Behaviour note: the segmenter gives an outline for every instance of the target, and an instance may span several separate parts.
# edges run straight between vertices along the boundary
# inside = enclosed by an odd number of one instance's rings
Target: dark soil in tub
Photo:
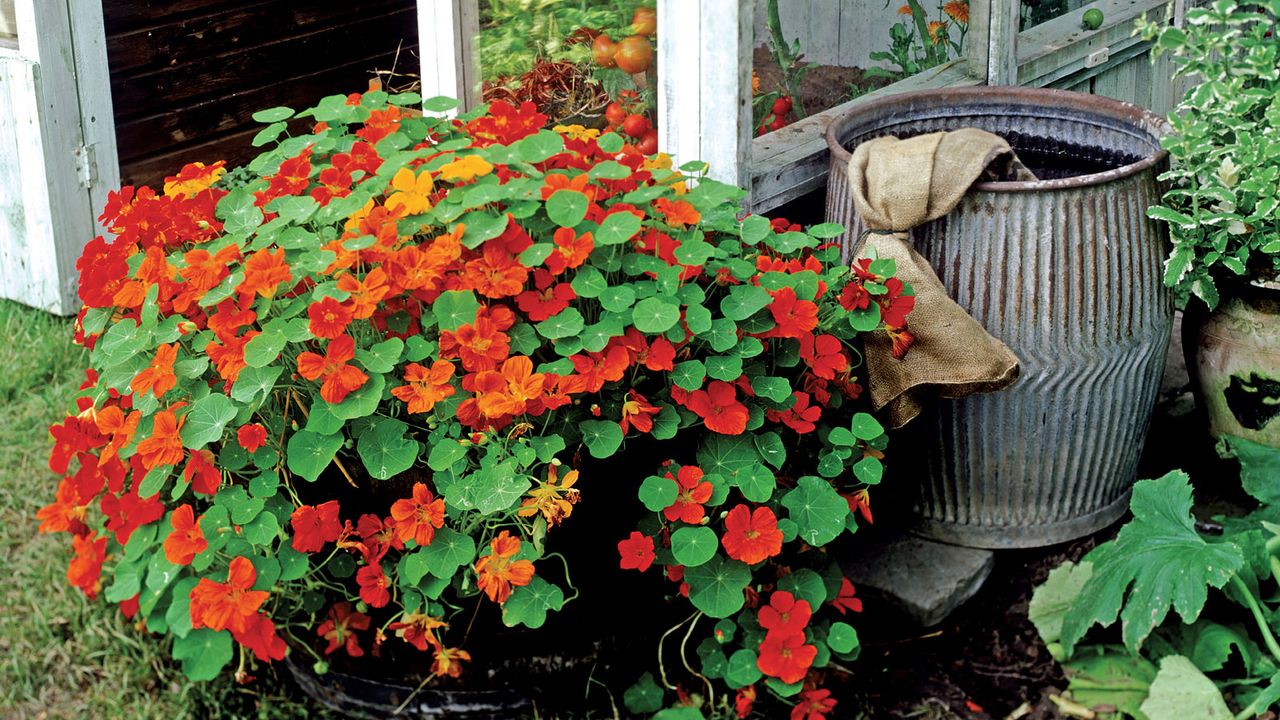
[[[800,99],[807,113],[812,114],[834,107],[857,96],[890,84],[894,80],[886,77],[867,77],[864,68],[821,65],[810,69],[801,80]],[[786,94],[781,71],[766,46],[758,46],[753,51],[753,70],[760,80],[760,93],[776,91]],[[855,86],[858,90],[855,96]]]

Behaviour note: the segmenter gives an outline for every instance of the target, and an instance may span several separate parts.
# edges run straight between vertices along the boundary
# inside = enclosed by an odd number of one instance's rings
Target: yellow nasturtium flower
[[[454,183],[463,182],[492,173],[493,166],[478,155],[469,155],[457,159],[441,167],[438,174],[441,180]]]
[[[388,197],[385,204],[388,209],[398,213],[402,210],[404,215],[415,215],[427,212],[432,208],[429,197],[434,187],[431,175],[427,170],[416,176],[409,168],[401,168],[393,177],[391,184],[395,192]]]
[[[578,124],[572,125],[557,125],[552,129],[556,132],[573,139],[588,140],[597,138],[600,134],[600,130],[595,128],[587,128]]]

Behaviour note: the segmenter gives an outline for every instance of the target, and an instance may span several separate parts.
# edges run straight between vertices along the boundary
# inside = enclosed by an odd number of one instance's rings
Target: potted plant
[[[1174,246],[1166,264],[1165,281],[1184,298],[1199,298],[1189,303],[1185,339],[1188,351],[1188,367],[1199,388],[1213,436],[1229,434],[1280,448],[1280,344],[1280,295],[1276,281],[1280,263],[1280,119],[1280,38],[1274,33],[1280,11],[1276,3],[1240,3],[1224,0],[1188,10],[1184,28],[1139,22],[1140,31],[1155,42],[1154,53],[1169,53],[1177,66],[1175,76],[1196,82],[1168,119],[1175,132],[1163,141],[1171,156],[1172,168],[1161,177],[1170,184],[1159,204],[1147,210],[1150,217],[1168,223]]]
[[[394,672],[422,688],[475,688],[517,646],[560,648],[592,616],[645,632],[666,608],[684,606],[672,627],[630,639],[625,656],[653,671],[620,695],[628,711],[746,715],[769,695],[821,717],[836,702],[820,684],[833,658],[852,659],[859,647],[846,613],[861,606],[828,546],[870,518],[868,492],[881,478],[885,433],[858,405],[858,336],[902,315],[912,299],[887,260],[843,266],[831,223],[806,229],[739,213],[740,189],[671,169],[669,158],[643,155],[616,134],[546,124],[532,106],[500,103],[447,120],[409,110],[421,97],[374,92],[327,98],[304,113],[278,107],[260,112],[262,156],[226,177],[221,163],[187,165],[158,192],[130,187],[113,194],[101,218],[116,238],[91,241],[82,258],[77,341],[92,349],[86,381],[68,418],[52,427],[51,470],[63,476],[54,502],[40,511],[43,531],[69,531],[75,551],[67,578],[91,596],[101,595],[173,642],[173,656],[194,681],[285,658],[322,678],[332,664],[353,675]],[[590,578],[623,572],[632,584],[601,587]],[[431,113],[452,109],[454,101],[436,97],[422,104]],[[480,636],[507,628],[521,634],[487,645]]]

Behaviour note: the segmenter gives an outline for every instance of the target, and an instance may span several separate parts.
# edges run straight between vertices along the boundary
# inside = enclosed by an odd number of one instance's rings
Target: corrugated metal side
[[[935,411],[921,417],[915,434],[922,446],[891,459],[901,465],[914,455],[921,464],[905,475],[918,480],[914,510],[918,532],[943,541],[994,548],[1042,546],[1071,539],[1102,528],[1123,514],[1155,401],[1172,324],[1172,298],[1160,279],[1166,250],[1161,227],[1146,218],[1143,210],[1159,198],[1155,177],[1164,166],[1162,162],[1139,173],[1116,175],[1082,187],[1016,192],[972,191],[949,216],[913,230],[914,246],[932,265],[951,296],[1022,359],[1021,377],[1014,385],[998,393],[939,403]],[[826,218],[851,228],[850,238],[863,229],[855,217],[842,163],[833,163]],[[1093,129],[1043,119],[1037,124],[1053,138],[1090,144]],[[940,129],[936,120],[915,132]]]

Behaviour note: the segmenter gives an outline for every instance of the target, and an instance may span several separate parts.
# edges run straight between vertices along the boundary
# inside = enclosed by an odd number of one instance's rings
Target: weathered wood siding
[[[892,1],[887,8],[883,0],[779,0],[779,15],[784,36],[788,42],[798,39],[806,61],[842,67],[867,67],[884,63],[870,61],[869,54],[874,51],[884,49],[889,45],[889,28],[900,20],[897,9],[901,3]],[[767,0],[755,0],[754,21],[754,46],[765,45],[770,36],[767,23]]]
[[[291,0],[105,0],[104,5],[108,53],[123,182],[156,185],[185,162],[224,159],[235,166],[257,154],[250,142],[258,127],[250,117],[257,110],[273,106],[307,107],[325,95],[363,90],[375,69],[417,74],[417,24],[415,0],[314,0],[304,3]]]

